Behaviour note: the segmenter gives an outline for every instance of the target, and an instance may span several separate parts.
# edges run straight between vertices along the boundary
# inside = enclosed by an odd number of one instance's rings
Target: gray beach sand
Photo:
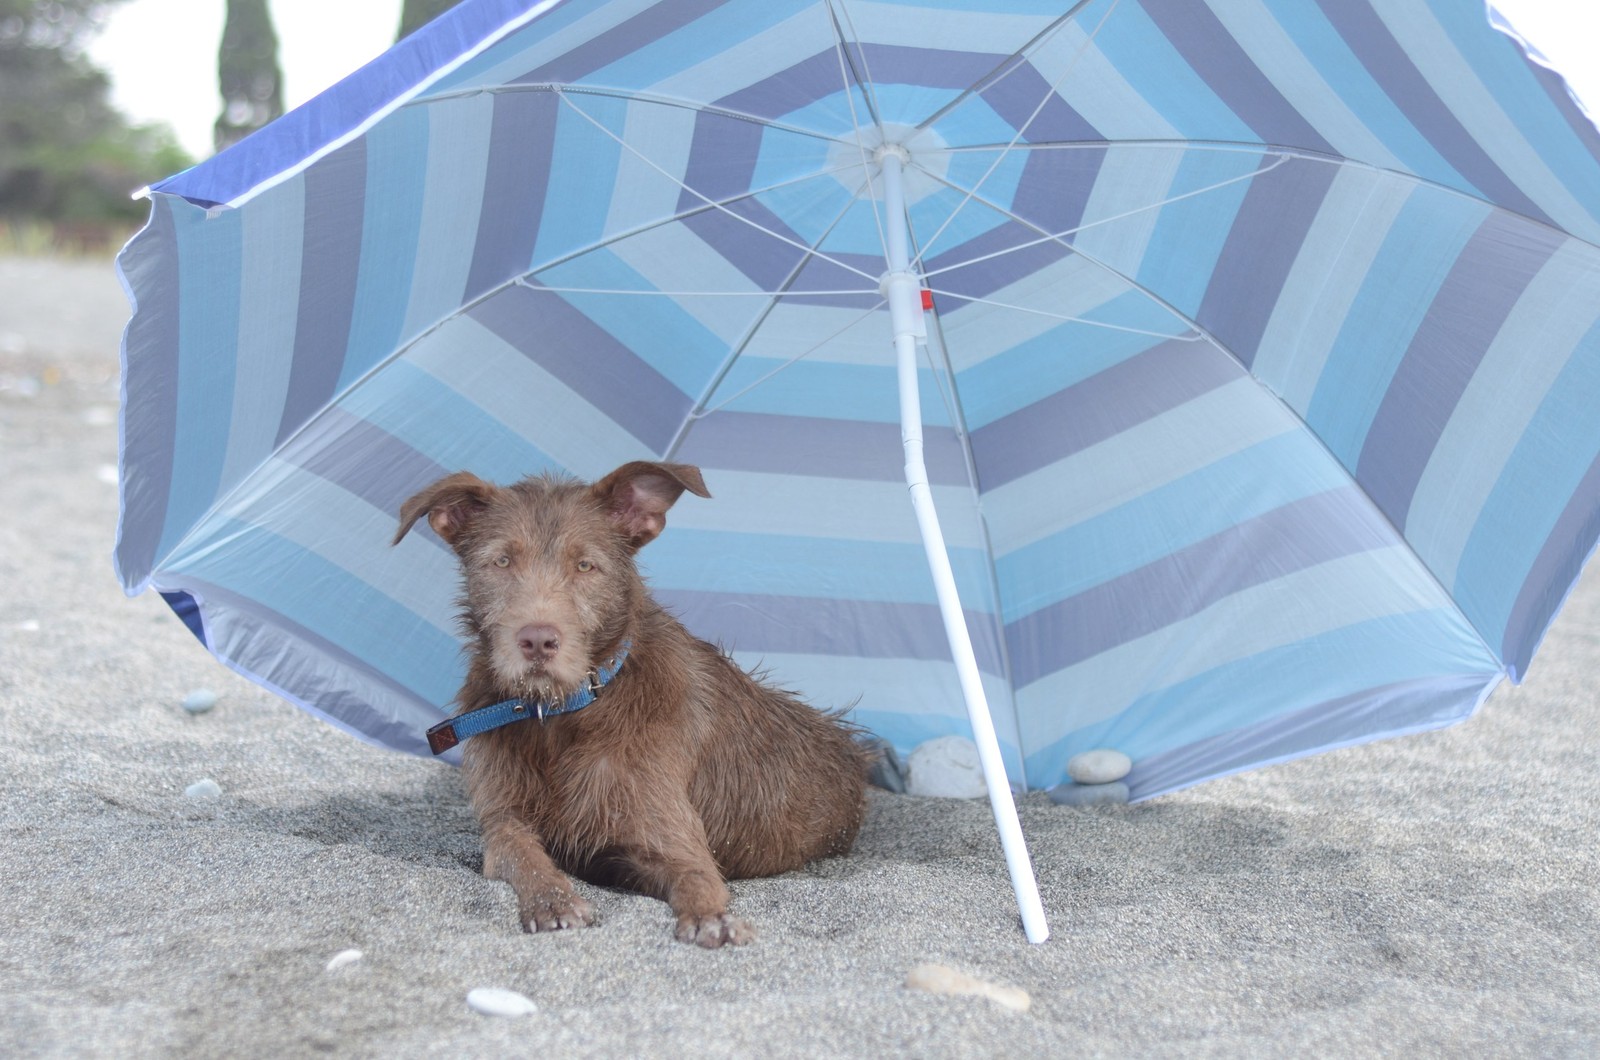
[[[1522,688],[1503,686],[1465,726],[1251,772],[1131,807],[1067,810],[1034,793],[1020,803],[1054,936],[1040,947],[1023,940],[986,804],[876,794],[855,853],[784,877],[734,884],[735,909],[758,924],[760,940],[746,948],[707,953],[671,941],[667,907],[642,897],[586,888],[605,916],[601,927],[540,937],[520,933],[509,888],[484,880],[474,823],[453,768],[371,748],[275,699],[213,661],[155,596],[125,599],[109,566],[116,513],[116,346],[127,308],[108,264],[0,260],[0,1052],[25,1056],[922,1056],[1600,1056],[1600,691],[1600,578],[1593,572],[1568,603]],[[1032,1011],[906,990],[907,971],[929,961],[1029,992]],[[478,1015],[464,1003],[468,990],[491,985],[525,993],[539,1011],[516,1019]],[[220,694],[215,710],[192,717],[179,704],[200,686]],[[214,799],[186,797],[184,788],[209,777],[222,789]],[[354,947],[361,960],[326,971],[333,955]]]

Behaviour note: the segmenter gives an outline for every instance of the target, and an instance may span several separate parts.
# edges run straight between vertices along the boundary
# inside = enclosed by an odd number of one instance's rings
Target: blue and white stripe
[[[231,665],[365,739],[417,752],[461,679],[453,557],[426,533],[389,548],[399,501],[460,467],[503,481],[550,469],[592,478],[631,458],[699,463],[716,499],[685,498],[642,559],[656,590],[694,629],[826,706],[843,706],[902,748],[967,725],[903,477],[873,148],[905,143],[912,248],[934,297],[922,390],[930,478],[1004,754],[1017,784],[1051,786],[1077,750],[1112,745],[1132,755],[1137,797],[1360,739],[1438,726],[1468,715],[1503,676],[1520,677],[1600,531],[1600,136],[1552,75],[1488,20],[1479,0],[562,0],[469,0],[319,98],[219,157],[152,187],[152,220],[118,260],[136,305],[124,342],[123,510],[116,559],[125,587],[196,600],[205,641]]]

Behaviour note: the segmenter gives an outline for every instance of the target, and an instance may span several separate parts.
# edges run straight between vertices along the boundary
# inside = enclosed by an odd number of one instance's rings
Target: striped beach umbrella
[[[1075,753],[1110,748],[1131,758],[1131,796],[1145,798],[1251,766],[1466,718],[1503,677],[1519,678],[1600,532],[1600,135],[1557,78],[1473,0],[469,0],[315,100],[215,158],[150,188],[151,220],[118,259],[135,307],[126,335],[119,574],[129,593],[156,588],[226,663],[346,730],[387,746],[420,753],[462,679],[454,557],[426,533],[389,548],[401,499],[458,468],[503,482],[548,469],[591,479],[630,459],[663,458],[700,465],[715,499],[687,498],[641,557],[656,593],[694,630],[822,705],[839,706],[902,750],[949,733],[978,739],[1003,830],[1012,786],[1055,787]]]

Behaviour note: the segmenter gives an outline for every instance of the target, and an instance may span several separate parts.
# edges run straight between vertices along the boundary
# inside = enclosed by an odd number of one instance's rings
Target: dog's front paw
[[[713,949],[728,945],[744,945],[755,939],[755,929],[747,920],[726,913],[703,916],[684,915],[678,918],[676,937],[679,941],[696,944],[704,948]]]
[[[551,931],[589,926],[597,922],[596,912],[592,903],[577,895],[569,894],[539,895],[524,905],[520,912],[522,927],[527,932]]]

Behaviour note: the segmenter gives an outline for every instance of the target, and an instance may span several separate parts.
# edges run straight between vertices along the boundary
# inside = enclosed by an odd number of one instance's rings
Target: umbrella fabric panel
[[[1549,229],[1432,189],[1346,173],[1331,187],[1285,275],[1283,291],[1268,316],[1200,309],[1197,320],[1284,397],[1348,469],[1460,603],[1473,623],[1517,673],[1521,671],[1554,609],[1533,608],[1513,617],[1513,602],[1527,585],[1537,594],[1556,567],[1574,574],[1594,540],[1556,527],[1571,497],[1570,526],[1592,521],[1599,498],[1577,488],[1600,453],[1587,410],[1600,396],[1594,391],[1594,327],[1600,319],[1600,252]],[[1212,288],[1239,288],[1219,264]],[[1557,506],[1529,504],[1529,496],[1547,491]],[[1256,231],[1272,229],[1295,231],[1295,226],[1255,221]],[[1235,232],[1251,226],[1241,214]]]
[[[1464,705],[1480,705],[1498,683],[1475,674],[1454,678],[1428,678],[1375,688],[1282,715],[1247,728],[1231,731],[1137,761],[1127,780],[1133,798],[1142,799],[1186,787],[1200,780],[1305,756],[1308,748],[1328,750],[1377,738],[1400,736],[1439,728],[1462,720]]]
[[[1204,343],[1178,345],[1179,363],[1157,374],[1181,382],[1184,369],[1210,368],[1168,395],[1158,386],[1118,385],[1116,375],[1138,355],[972,433],[974,456],[986,488],[982,505],[992,533],[1009,660],[1031,783],[1048,785],[1062,780],[1066,758],[1079,751],[1112,745],[1140,760],[1229,733],[1247,742],[1279,715],[1409,681],[1437,679],[1464,692],[1451,717],[1465,716],[1501,670],[1493,653],[1344,469],[1287,408],[1253,382],[1237,362]],[[1302,727],[1297,734],[1321,740],[1302,752],[1354,738],[1331,724],[1326,731]],[[999,452],[1029,454],[1022,464],[1009,454],[997,465],[986,446],[1012,431]],[[1355,707],[1349,717],[1365,723],[1374,717]],[[1182,703],[1206,704],[1186,714]]]

